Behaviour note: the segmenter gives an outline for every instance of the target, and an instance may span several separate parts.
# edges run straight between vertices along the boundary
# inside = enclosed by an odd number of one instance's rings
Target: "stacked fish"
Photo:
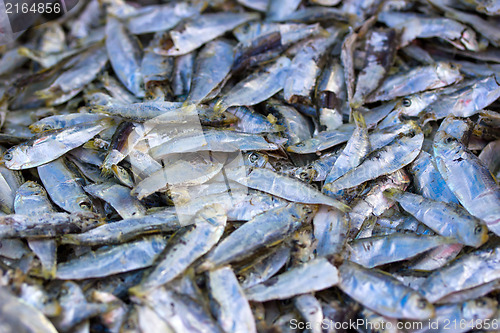
[[[63,17],[25,32],[14,43],[3,47],[0,63],[0,99],[2,160],[0,167],[0,332],[47,332],[338,332],[355,329],[360,332],[432,332],[500,331],[500,244],[500,1],[490,0],[320,0],[156,1],[85,0]]]

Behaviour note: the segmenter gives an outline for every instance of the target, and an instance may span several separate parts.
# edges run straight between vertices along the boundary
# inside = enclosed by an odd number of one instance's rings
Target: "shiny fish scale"
[[[458,327],[463,322],[500,320],[497,301],[500,281],[498,250],[500,143],[499,1],[475,0],[384,1],[380,0],[192,0],[81,0],[68,14],[24,32],[12,33],[6,19],[0,22],[0,333],[211,332],[336,332],[338,324],[357,323],[356,331],[400,333],[494,331],[496,327]],[[422,324],[423,328],[399,329],[396,325]]]

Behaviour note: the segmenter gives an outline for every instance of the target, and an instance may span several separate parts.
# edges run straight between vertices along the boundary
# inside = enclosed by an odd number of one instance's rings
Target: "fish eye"
[[[253,153],[252,152],[249,156],[249,158],[250,162],[254,163],[255,162],[259,159],[258,158],[257,154]]]
[[[428,304],[427,300],[426,300],[422,298],[420,298],[417,302],[417,307],[420,309],[425,309],[428,305]]]
[[[447,137],[445,140],[446,143],[452,143],[454,141],[453,137]]]
[[[456,69],[457,67],[454,63],[450,63],[449,65],[451,69]]]
[[[483,299],[478,299],[475,301],[475,305],[479,307],[483,307],[486,306],[486,301]]]
[[[303,180],[308,180],[310,178],[307,172],[304,171],[299,174],[299,178]]]
[[[412,103],[410,99],[408,98],[404,98],[402,101],[402,105],[405,107],[410,107]]]
[[[483,226],[481,225],[479,225],[475,227],[474,232],[475,234],[479,234],[482,233],[483,229]]]
[[[11,152],[5,152],[5,153],[3,157],[4,160],[8,161],[12,160],[13,156]]]
[[[312,209],[308,206],[304,206],[303,209],[304,213],[309,214],[313,213],[312,212]]]
[[[302,147],[306,145],[302,142],[296,144],[297,147]]]
[[[50,130],[54,129],[53,128],[51,125],[47,124],[43,126],[43,130],[45,131]]]
[[[83,201],[79,203],[79,207],[82,209],[87,210],[91,210],[91,205],[90,203],[86,201]]]

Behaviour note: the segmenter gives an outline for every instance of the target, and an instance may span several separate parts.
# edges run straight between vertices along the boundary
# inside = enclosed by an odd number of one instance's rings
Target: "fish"
[[[41,166],[60,157],[69,151],[82,145],[87,141],[111,125],[111,120],[106,119],[96,123],[87,123],[79,124],[61,129],[44,132],[40,136],[13,147],[3,153],[2,160],[7,168],[14,170],[19,170]]]
[[[478,247],[485,243],[488,239],[488,231],[485,225],[478,219],[468,214],[468,212],[460,206],[424,198],[417,195],[406,193],[393,189],[389,189],[383,193],[401,204],[401,207],[414,216],[434,231],[439,234],[446,237],[452,237],[461,243],[468,246]]]
[[[338,270],[324,258],[317,258],[303,264],[295,266],[289,270],[266,281],[260,284],[255,285],[245,290],[245,294],[248,300],[262,302],[277,299],[289,298],[296,295],[324,289],[336,285],[339,280]],[[311,280],[311,284],[305,282]],[[291,289],[292,285],[296,286]]]
[[[348,295],[368,308],[374,311],[390,318],[402,318],[418,320],[423,320],[431,318],[435,315],[435,307],[420,294],[412,289],[406,286],[390,275],[381,271],[374,270],[370,270],[352,262],[346,261],[339,268],[339,280],[338,287]]]

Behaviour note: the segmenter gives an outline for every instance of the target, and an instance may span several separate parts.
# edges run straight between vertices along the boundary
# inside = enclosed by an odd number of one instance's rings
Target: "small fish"
[[[200,103],[220,84],[222,84],[228,75],[233,64],[234,57],[232,44],[225,40],[220,39],[211,42],[201,49],[195,61],[194,71],[189,92],[185,104],[196,104]]]
[[[295,266],[287,271],[264,282],[256,285],[245,290],[245,294],[249,300],[254,301],[263,302],[275,299],[285,299],[297,295],[328,288],[335,285],[339,282],[339,278],[337,268],[330,263],[326,258],[317,258],[301,265]]]
[[[479,286],[497,279],[498,272],[495,268],[495,264],[499,259],[499,252],[497,248],[489,246],[462,256],[448,265],[431,273],[422,284],[419,289],[422,294],[431,302],[436,302],[445,297],[453,293]]]
[[[430,104],[423,110],[421,115],[424,117],[425,121],[441,119],[449,115],[453,115],[457,117],[468,117],[475,114],[492,103],[500,97],[500,84],[494,76],[490,76],[476,80],[470,85],[449,94],[441,96],[439,99]]]
[[[41,166],[37,168],[38,173],[43,184],[53,202],[63,209],[71,213],[93,211],[93,204],[91,199],[85,192],[83,188],[85,182],[84,178],[80,173],[76,166],[64,158],[60,158],[56,160]]]
[[[127,29],[133,34],[144,34],[169,30],[173,28],[184,19],[197,15],[206,5],[202,2],[192,4],[180,2],[180,3],[167,4],[152,6],[146,6],[136,10],[134,12],[127,16]]]
[[[216,38],[246,22],[257,19],[259,15],[255,13],[241,13],[222,12],[218,13],[203,14],[186,22],[180,30],[173,30],[168,33],[170,40],[166,43],[168,47],[156,48],[154,51],[161,55],[174,56],[184,55],[191,52],[206,43]]]
[[[371,103],[378,101],[390,100],[398,97],[405,96],[424,91],[448,86],[461,80],[462,76],[457,67],[451,64],[443,62],[440,62],[435,65],[417,67],[407,72],[391,76],[386,79],[379,88],[372,93],[365,101]]]
[[[242,288],[246,289],[263,282],[267,280],[278,272],[288,261],[290,257],[290,249],[287,247],[282,245],[277,247],[264,257],[260,257],[254,262],[242,268],[237,272],[239,281]]]
[[[422,322],[422,327],[426,327],[427,324],[431,327],[433,332],[453,332],[458,333],[465,332],[474,328],[475,327],[474,323],[482,321],[487,322],[496,315],[497,301],[491,298],[481,297],[474,300],[456,304],[449,304],[436,306],[435,317],[427,321]],[[454,321],[463,323],[462,325],[448,329],[447,326],[448,321],[452,322]],[[429,331],[425,329],[418,332],[426,332]]]
[[[275,208],[256,216],[251,220],[247,222],[219,243],[206,257],[199,269],[206,270],[248,257],[255,251],[261,248],[275,244],[299,229],[303,224],[309,222],[316,210],[314,206],[295,204],[286,205],[288,206]],[[254,237],[257,232],[260,237]]]
[[[326,196],[314,188],[294,178],[278,174],[268,169],[254,168],[245,176],[239,169],[237,172],[228,174],[229,178],[241,184],[282,198],[290,201],[308,204],[322,204],[334,207],[342,211],[346,211],[350,208],[341,202]]]
[[[29,215],[19,215],[19,214],[0,216],[0,238],[13,238],[17,237],[26,238],[51,238],[69,233],[77,233],[86,231],[95,227],[101,223],[95,213],[85,212],[71,214],[63,213],[52,213],[35,216]]]
[[[226,266],[208,272],[210,294],[216,304],[213,311],[222,329],[226,332],[257,332],[255,320],[248,301],[243,290],[240,286],[234,273],[230,267]]]
[[[236,85],[220,99],[214,107],[214,110],[221,112],[232,106],[238,106],[243,105],[247,106],[257,104],[271,97],[283,89],[289,69],[291,65],[291,61],[286,57],[281,57],[261,70],[247,77]]]
[[[489,171],[478,158],[478,157],[468,150],[463,143],[454,136],[450,135],[443,130],[439,130],[434,139],[434,155],[438,169],[450,189],[455,195],[462,205],[469,213],[485,222],[489,230],[497,234],[500,233],[500,188],[491,175]],[[460,119],[450,118],[456,123],[466,123]]]
[[[6,167],[14,170],[18,170],[36,167],[54,160],[71,150],[82,145],[100,132],[111,126],[111,120],[104,119],[96,123],[89,123],[79,124],[58,130],[48,131],[26,142],[11,148],[4,153],[2,157]]]
[[[398,37],[395,30],[391,29],[375,30],[371,32],[367,38],[365,46],[365,54],[364,65],[358,77],[354,94],[351,101],[351,106],[356,109],[364,103],[364,98],[377,88],[387,73],[394,59],[396,51],[396,46],[398,42]]]
[[[458,205],[450,203],[446,203],[424,198],[414,194],[402,192],[394,189],[386,190],[384,194],[396,201],[398,201],[402,208],[414,216],[420,221],[437,233],[446,237],[452,237],[458,240],[459,242],[469,246],[478,247],[485,243],[488,239],[487,228],[480,220],[469,215],[467,211]]]
[[[287,147],[287,151],[299,154],[309,154],[319,152],[333,147],[340,144],[348,141],[355,129],[355,126],[352,124],[344,124],[334,130],[328,131],[324,131],[320,132],[316,135],[311,138]]]
[[[106,27],[106,47],[109,59],[114,71],[120,80],[128,90],[138,97],[143,97],[145,93],[142,86],[141,61],[142,55],[138,40],[128,32],[126,27],[117,18],[111,17],[107,20]]]
[[[118,213],[123,218],[139,217],[140,216],[145,215],[146,209],[142,203],[131,195],[129,188],[112,182],[105,183],[88,185],[84,187],[84,190],[91,195],[101,199],[109,203]]]
[[[358,302],[370,309],[385,316],[392,318],[402,318],[418,320],[425,320],[431,318],[435,315],[435,311],[434,306],[425,299],[422,295],[410,288],[405,286],[392,276],[384,272],[377,270],[370,270],[354,263],[346,261],[339,268],[340,281],[337,286],[345,293]]]
[[[165,247],[167,242],[164,236],[158,236],[153,236],[128,243],[107,248],[101,248],[96,251],[92,251],[73,259],[58,264],[56,274],[56,278],[62,280],[82,280],[92,278],[98,278],[152,266],[155,260]]]
[[[412,162],[419,154],[423,141],[423,134],[418,126],[414,125],[411,131],[396,139],[388,145],[370,153],[363,161],[363,162],[343,175],[333,182],[325,185],[322,190],[336,191],[357,186],[368,180],[374,179],[382,175],[392,173]]]
[[[131,240],[141,235],[153,233],[158,233],[174,231],[178,230],[181,226],[173,211],[169,216],[165,211],[160,214],[154,214],[138,217],[127,218],[119,221],[105,224],[99,226],[86,232],[78,234],[69,234],[62,236],[60,240],[62,244],[91,245],[120,244]]]
[[[365,121],[361,114],[354,111],[352,115],[356,124],[356,128],[351,136],[342,152],[337,159],[332,167],[325,180],[323,188],[324,189],[339,178],[354,168],[358,166],[361,162],[371,150],[371,145],[369,139]],[[332,196],[338,196],[342,192],[332,193],[324,190],[323,192]]]
[[[162,285],[172,280],[179,275],[185,270],[196,260],[207,252],[218,242],[222,235],[227,219],[222,206],[216,205],[206,207],[195,216],[191,224],[178,231],[169,241],[165,250],[158,258],[158,263],[155,267],[143,280],[139,285],[132,288],[130,292],[136,295],[139,295]]]
[[[425,236],[414,234],[395,233],[386,236],[363,238],[357,239],[349,243],[350,253],[348,259],[353,262],[368,268],[372,268],[393,262],[410,259],[421,253],[423,253],[441,245],[450,243],[453,241],[443,237],[437,236]]]

